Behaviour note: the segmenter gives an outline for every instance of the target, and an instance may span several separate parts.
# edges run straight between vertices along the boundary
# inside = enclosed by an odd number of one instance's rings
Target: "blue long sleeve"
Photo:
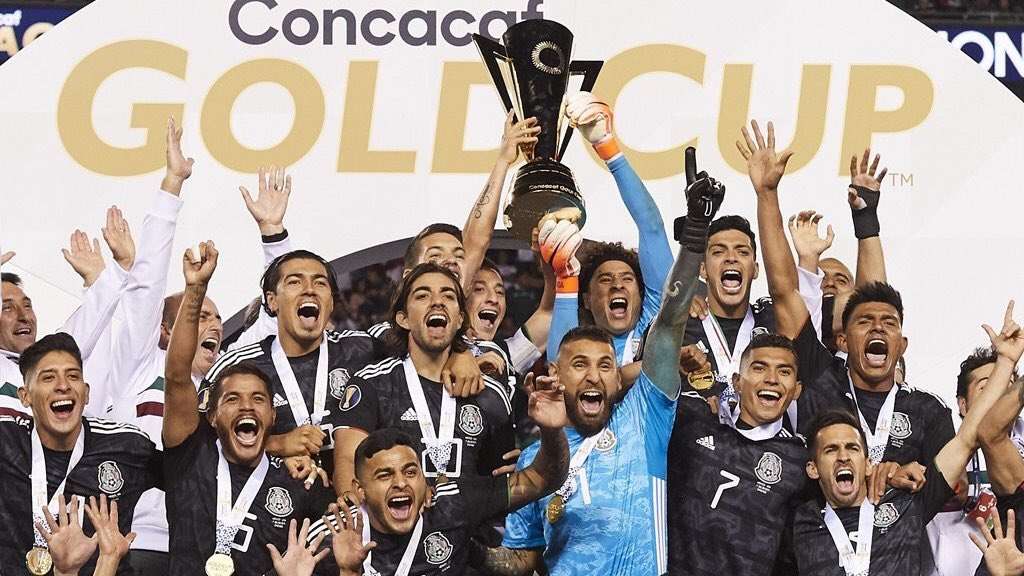
[[[551,363],[557,361],[559,345],[565,334],[578,325],[578,295],[566,293],[556,296],[547,343],[547,362]]]
[[[660,305],[662,289],[673,264],[674,258],[668,241],[662,216],[651,194],[623,155],[619,155],[608,162],[608,166],[615,180],[621,197],[639,231],[639,261],[646,289],[644,300],[645,316],[652,318]]]

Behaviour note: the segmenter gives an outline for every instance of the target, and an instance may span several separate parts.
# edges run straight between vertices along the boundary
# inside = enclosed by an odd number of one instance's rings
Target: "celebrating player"
[[[193,576],[205,570],[209,574],[262,574],[273,568],[266,544],[287,548],[289,520],[318,517],[334,494],[315,485],[313,490],[291,477],[281,461],[268,456],[266,449],[276,418],[271,380],[251,363],[238,363],[218,370],[209,393],[206,415],[199,413],[199,398],[192,380],[192,363],[198,339],[198,326],[207,287],[216,266],[218,253],[212,243],[201,243],[198,256],[188,250],[183,258],[186,286],[168,349],[166,373],[166,410],[163,426],[167,507],[170,532],[170,575]],[[306,321],[307,328],[316,324]]]
[[[366,367],[349,382],[339,409],[333,413],[331,423],[335,430],[335,486],[338,493],[352,492],[356,476],[354,467],[356,446],[370,433],[381,428],[398,427],[418,438],[417,451],[423,453],[422,472],[431,482],[477,475],[489,476],[492,470],[501,465],[501,455],[515,447],[511,424],[511,400],[507,387],[485,375],[485,390],[476,396],[456,399],[441,384],[441,373],[450,356],[464,346],[463,339],[468,323],[464,298],[457,277],[448,269],[428,262],[415,267],[403,280],[392,308],[391,321],[394,327],[389,334],[392,357]],[[349,497],[356,503],[358,493]]]
[[[362,440],[355,453],[356,485],[366,518],[357,509],[354,520],[346,511],[345,522],[327,523],[334,537],[335,557],[343,575],[374,574],[462,574],[468,566],[469,537],[477,526],[487,519],[530,504],[554,491],[566,477],[570,464],[564,427],[567,422],[563,393],[557,379],[541,377],[535,383],[529,378],[529,415],[541,428],[539,447],[531,465],[510,475],[495,477],[464,476],[430,489],[421,464],[425,459],[418,447],[420,443],[398,429],[386,428],[373,432]],[[345,554],[340,553],[339,539],[347,543]]]
[[[563,335],[580,322],[596,325],[612,335],[618,364],[622,366],[632,364],[642,336],[661,305],[661,288],[672,265],[672,256],[660,211],[643,183],[620,151],[614,134],[612,109],[589,92],[579,92],[568,100],[565,112],[567,118],[584,136],[607,165],[614,178],[621,197],[639,232],[638,252],[627,250],[620,244],[602,243],[591,249],[581,267],[575,261],[575,251],[579,246],[578,233],[559,221],[575,222],[575,218],[561,214],[550,215],[541,225],[541,244],[545,243],[547,233],[555,234],[557,243],[550,257],[560,278],[548,346],[548,362],[555,362]],[[629,384],[635,378],[639,368],[639,363],[624,373]]]
[[[808,476],[817,481],[826,502],[812,501],[799,507],[794,522],[794,541],[801,543],[795,548],[800,576],[863,574],[886,575],[919,574],[921,566],[921,551],[925,536],[924,527],[951,497],[969,460],[979,444],[978,427],[1008,388],[1014,367],[1024,351],[1024,334],[1012,317],[1013,301],[1007,306],[1002,329],[997,334],[989,325],[984,327],[1000,357],[985,387],[975,400],[954,438],[947,442],[929,464],[924,485],[915,493],[900,489],[886,491],[877,501],[869,498],[869,484],[873,466],[868,439],[855,416],[847,411],[825,411],[815,418],[808,437],[811,456],[806,468]]]
[[[34,521],[43,524],[44,506],[55,514],[58,500],[76,495],[83,497],[106,495],[118,501],[120,510],[119,522],[122,534],[129,532],[135,507],[142,492],[156,485],[160,478],[160,460],[153,444],[141,431],[130,425],[82,416],[91,392],[83,377],[81,355],[72,337],[64,332],[42,337],[22,352],[19,365],[26,385],[17,391],[23,405],[31,411],[32,417],[0,416],[0,468],[4,489],[0,495],[0,514],[5,520],[0,531],[0,566],[14,574],[25,574],[23,567],[33,574],[46,574],[52,560],[43,534],[33,527]],[[93,526],[88,522],[83,526],[87,535],[93,532]],[[132,574],[130,568],[122,565],[120,574]],[[94,554],[84,571],[91,573]]]

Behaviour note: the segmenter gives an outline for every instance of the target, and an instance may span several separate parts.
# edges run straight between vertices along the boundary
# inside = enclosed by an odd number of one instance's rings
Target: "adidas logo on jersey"
[[[714,441],[714,437],[709,435],[704,437],[700,438],[696,441],[698,445],[700,445],[714,452],[715,448]]]
[[[403,421],[417,421],[417,415],[414,409],[410,407],[401,415],[400,420]]]
[[[275,408],[288,405],[288,401],[283,397],[279,394],[275,394],[273,398],[273,407]]]

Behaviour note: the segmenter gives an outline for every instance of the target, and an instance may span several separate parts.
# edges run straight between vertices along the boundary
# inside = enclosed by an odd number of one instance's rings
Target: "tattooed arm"
[[[677,398],[681,384],[679,373],[679,355],[691,303],[696,289],[700,268],[707,242],[708,227],[724,196],[725,188],[705,173],[697,174],[694,148],[688,148],[686,152],[687,204],[687,215],[681,227],[681,233],[677,238],[681,243],[678,256],[667,279],[662,298],[662,305],[652,327],[645,346],[641,371],[670,398]]]
[[[534,379],[532,372],[526,376],[525,387],[530,391],[529,400],[529,417],[540,426],[540,447],[536,456],[529,467],[511,474],[508,479],[509,510],[514,510],[554,492],[565,481],[569,466],[569,456],[568,443],[563,427],[568,424],[563,397],[563,389],[558,383],[557,378],[542,376]]]
[[[543,550],[534,548],[512,549],[504,547],[490,548],[472,541],[474,546],[478,548],[473,554],[473,564],[482,567],[483,572],[492,576],[527,576],[533,573],[540,564]]]
[[[462,279],[463,289],[467,291],[471,289],[474,278],[486,254],[495,227],[502,189],[508,170],[518,160],[520,146],[529,147],[535,144],[540,128],[536,126],[536,119],[531,118],[512,124],[513,115],[510,111],[506,119],[499,154],[488,180],[470,211],[463,230],[463,243],[465,250],[465,275]]]

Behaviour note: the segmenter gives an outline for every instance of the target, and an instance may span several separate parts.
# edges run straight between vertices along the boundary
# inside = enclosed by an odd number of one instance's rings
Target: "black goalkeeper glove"
[[[687,186],[685,191],[687,207],[687,215],[676,218],[674,222],[674,237],[690,251],[696,253],[703,253],[706,247],[708,228],[724,199],[726,189],[724,185],[712,178],[704,171],[697,173],[696,160],[696,150],[692,147],[688,147],[685,152],[685,166]]]
[[[858,209],[851,207],[852,216],[854,227],[855,235],[857,239],[864,239],[879,236],[880,228],[877,212],[877,208],[880,196],[880,191],[876,190],[872,190],[863,186],[851,184],[849,187],[855,190],[860,199],[867,205],[863,208]]]

